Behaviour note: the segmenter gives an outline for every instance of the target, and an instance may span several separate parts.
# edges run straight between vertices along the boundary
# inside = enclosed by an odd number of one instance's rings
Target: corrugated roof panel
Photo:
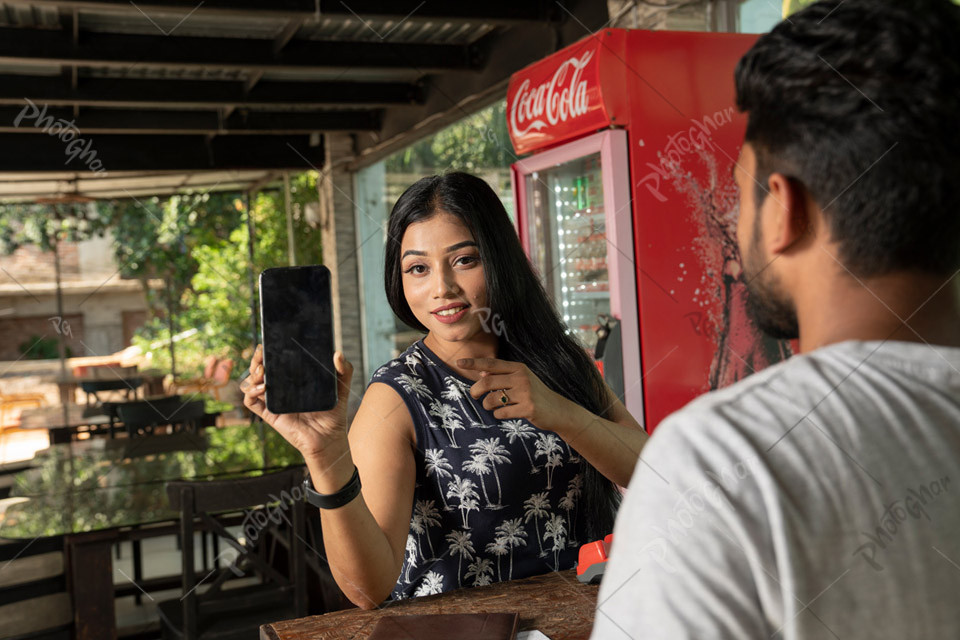
[[[60,24],[59,12],[53,7],[39,7],[17,4],[0,3],[0,27],[34,27],[59,28]]]
[[[88,77],[111,78],[154,79],[196,80],[245,80],[250,76],[250,72],[238,69],[209,68],[205,67],[185,68],[172,67],[164,68],[136,65],[128,67],[86,67],[83,76]]]
[[[48,64],[0,64],[0,74],[11,74],[35,76],[58,76],[62,74],[62,69],[60,65]]]
[[[400,43],[429,43],[470,44],[497,27],[492,25],[474,21],[463,22],[459,21],[432,20],[424,21],[404,19],[377,20],[350,17],[346,18],[323,18],[319,21],[307,20],[297,34],[298,38],[318,40],[386,41]]]
[[[193,13],[189,10],[185,10],[179,14],[174,13],[146,11],[138,9],[137,11],[100,12],[85,11],[80,14],[81,31],[145,35],[174,35],[182,37],[223,37],[269,39],[275,38],[286,24],[287,20],[269,17],[257,18],[213,16]]]

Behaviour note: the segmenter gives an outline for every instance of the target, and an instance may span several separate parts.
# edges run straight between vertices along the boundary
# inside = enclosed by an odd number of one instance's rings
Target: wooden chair
[[[216,400],[221,401],[220,391],[229,384],[234,366],[234,359],[227,358],[222,360],[216,361],[210,375],[203,378],[172,384],[175,392],[184,395],[188,393],[210,393]]]
[[[195,433],[199,432],[201,422],[205,414],[203,400],[184,402],[180,396],[171,396],[152,400],[122,403],[116,404],[116,410],[120,421],[124,426],[129,437],[134,438],[152,434],[161,427],[170,426],[174,432],[178,428],[189,429]]]
[[[212,394],[217,401],[221,401],[220,391],[228,385],[231,379],[232,371],[234,367],[234,359],[227,358],[218,362],[217,366],[212,379],[211,383],[205,391]]]
[[[105,431],[107,432],[111,441],[115,439],[119,421],[118,406],[123,403],[117,402],[102,402],[99,407],[89,407],[83,411],[85,415],[88,411],[92,411],[96,410],[100,413],[105,414],[109,417],[109,421],[108,425],[101,426],[89,429],[91,434],[99,434]]]
[[[206,446],[199,434],[201,423],[205,415],[204,400],[185,402],[179,395],[150,400],[122,403],[111,403],[110,410],[115,411],[117,418],[126,430],[128,437],[125,448],[129,456],[161,453],[188,448],[200,449]],[[138,537],[131,540],[134,580],[137,584],[142,578],[142,557],[141,542]],[[169,435],[157,435],[160,429],[168,426],[181,438],[173,438]],[[135,603],[141,604],[140,594],[135,594]],[[120,545],[116,546],[116,555],[120,557]],[[113,420],[111,416],[111,432],[113,429]]]
[[[73,628],[73,615],[70,596],[66,589],[64,566],[63,539],[59,537],[17,541],[0,539],[0,640],[70,640]],[[0,517],[5,509],[4,500],[0,500]]]
[[[158,603],[163,638],[181,640],[218,640],[256,637],[260,626],[268,622],[305,616],[307,612],[304,531],[305,511],[302,499],[296,500],[303,477],[302,467],[256,477],[202,482],[180,481],[167,483],[167,492],[172,508],[180,510],[180,535],[182,544],[183,598]],[[199,521],[201,527],[220,537],[239,554],[230,567],[216,568],[208,575],[198,577],[195,571],[194,531]],[[278,535],[283,522],[288,536],[286,576],[276,569],[266,552],[267,541],[273,535]],[[222,517],[249,509],[243,521],[241,537],[232,535],[222,523]],[[257,576],[259,584],[230,589],[222,588],[228,579],[242,576]]]
[[[219,360],[216,356],[210,355],[205,358],[204,363],[205,363],[202,375],[197,378],[175,381],[172,384],[171,392],[180,394],[193,393],[201,393],[212,384]]]
[[[115,379],[89,380],[80,382],[81,389],[85,392],[87,406],[91,406],[91,396],[95,399],[97,404],[101,404],[102,401],[98,394],[109,391],[123,391],[128,401],[132,395],[136,398],[137,389],[143,384],[143,380],[139,377],[120,380]]]

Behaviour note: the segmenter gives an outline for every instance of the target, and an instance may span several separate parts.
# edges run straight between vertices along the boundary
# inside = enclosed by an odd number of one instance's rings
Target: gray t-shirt
[[[766,369],[726,389],[705,395],[664,420],[648,443],[635,470],[616,523],[612,555],[600,589],[592,639],[824,638],[857,639],[960,638],[960,349],[901,342],[850,342],[825,347]]]

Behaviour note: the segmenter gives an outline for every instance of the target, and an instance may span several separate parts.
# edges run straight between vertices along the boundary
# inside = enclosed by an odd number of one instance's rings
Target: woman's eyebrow
[[[465,247],[471,246],[476,247],[477,243],[474,241],[470,240],[457,243],[446,248],[444,253],[449,253]]]
[[[472,246],[477,247],[477,242],[470,240],[468,241],[464,241],[450,246],[445,249],[445,253],[449,253],[468,246]],[[409,255],[424,256],[428,255],[423,251],[410,249],[404,252],[400,259],[403,259]]]

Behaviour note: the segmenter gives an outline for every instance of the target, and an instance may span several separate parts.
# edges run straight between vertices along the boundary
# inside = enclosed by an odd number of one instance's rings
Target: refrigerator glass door
[[[611,314],[610,284],[605,206],[600,152],[597,152],[525,175],[526,185],[530,256],[565,323],[592,355],[597,342],[598,316]]]
[[[636,272],[626,131],[611,128],[519,160],[512,168],[518,208],[517,229],[522,243],[569,332],[596,358],[598,317],[604,315],[620,321],[620,372],[603,370],[608,381],[621,380],[625,406],[642,424],[644,420],[642,369],[640,349]]]

